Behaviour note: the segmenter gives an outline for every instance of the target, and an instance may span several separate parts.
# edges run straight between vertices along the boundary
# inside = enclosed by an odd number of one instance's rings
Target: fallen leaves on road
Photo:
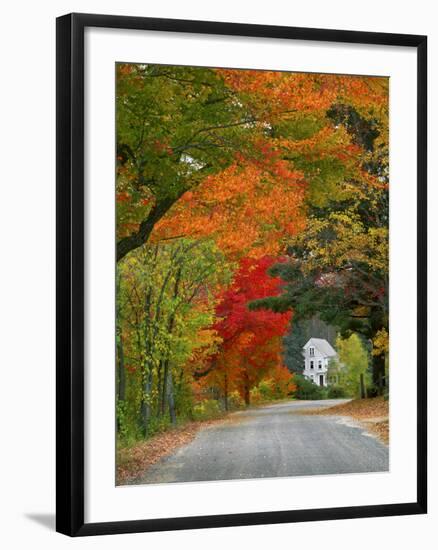
[[[201,421],[193,421],[178,427],[156,435],[144,441],[137,443],[130,447],[122,447],[117,450],[117,474],[116,485],[125,485],[131,483],[142,473],[148,468],[181,447],[191,442],[200,430],[213,426],[240,421],[244,416],[229,415],[225,417],[217,419]]]
[[[330,407],[314,409],[303,409],[300,414],[336,415],[347,416],[360,421],[363,427],[368,431],[376,435],[382,441],[387,445],[389,442],[389,401],[381,397],[374,397],[376,398],[358,399]]]
[[[376,398],[358,399],[354,400],[327,408],[319,414],[344,414],[358,418],[369,418],[388,417],[389,411],[389,401],[384,399],[383,397],[374,397]]]
[[[367,430],[373,433],[383,442],[388,445],[389,443],[389,420],[375,421],[374,422],[371,418],[366,424],[365,426]],[[365,422],[362,423],[365,424]]]

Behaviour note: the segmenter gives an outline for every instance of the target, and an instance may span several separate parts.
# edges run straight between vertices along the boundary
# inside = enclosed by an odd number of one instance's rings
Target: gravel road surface
[[[388,471],[388,447],[366,432],[354,421],[345,417],[306,415],[304,410],[335,405],[347,400],[326,400],[321,401],[289,402],[235,413],[222,424],[210,427],[199,432],[193,441],[151,467],[135,480],[134,484],[222,480],[355,473]]]

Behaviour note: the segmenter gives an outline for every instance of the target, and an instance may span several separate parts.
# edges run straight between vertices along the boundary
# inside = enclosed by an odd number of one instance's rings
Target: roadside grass
[[[356,420],[368,431],[377,436],[379,440],[388,445],[389,443],[389,401],[382,396],[378,397],[352,400],[348,402],[328,407],[324,407],[312,409],[303,409],[295,411],[291,414],[318,415],[333,415],[346,416]]]

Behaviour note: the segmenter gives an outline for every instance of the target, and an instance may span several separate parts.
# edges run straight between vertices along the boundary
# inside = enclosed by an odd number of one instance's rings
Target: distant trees
[[[302,374],[304,367],[304,361],[303,348],[307,341],[308,340],[307,335],[302,322],[298,321],[294,321],[291,325],[287,334],[283,338],[283,356],[284,362],[291,373]]]
[[[304,364],[303,347],[311,337],[326,339],[334,346],[337,332],[336,327],[329,325],[320,319],[318,315],[308,319],[298,319],[294,318],[286,334],[283,338],[283,357],[284,363],[291,372],[301,374],[304,368]]]

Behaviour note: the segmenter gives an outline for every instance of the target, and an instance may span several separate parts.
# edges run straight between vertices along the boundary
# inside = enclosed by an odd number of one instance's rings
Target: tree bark
[[[118,369],[117,378],[117,397],[120,402],[125,400],[126,375],[125,371],[124,358],[123,341],[121,325],[121,318],[120,293],[121,277],[119,273],[116,280],[116,302],[117,306],[116,313],[116,330],[117,332],[116,337],[117,359],[117,371]]]
[[[149,368],[144,374],[143,379],[143,393],[141,403],[142,427],[143,427],[144,435],[146,436],[148,431],[151,414],[151,405],[150,401],[152,384],[152,368],[150,365]]]
[[[365,384],[364,379],[364,375],[362,372],[360,375],[360,395],[361,399],[364,399],[366,396]]]
[[[376,389],[377,395],[383,395],[386,386],[385,371],[385,358],[384,354],[382,354],[377,356],[373,356],[372,364],[372,368],[373,384]]]
[[[171,422],[174,426],[176,423],[176,417],[175,406],[174,395],[173,380],[172,373],[171,369],[168,369],[167,384],[167,392],[169,409],[169,413],[171,421]]]
[[[186,189],[181,189],[179,193],[174,197],[167,198],[155,204],[150,211],[147,218],[141,222],[138,230],[130,235],[119,240],[116,247],[116,257],[118,262],[123,258],[131,251],[141,246],[146,243],[157,222],[164,216],[173,205],[184,193]]]
[[[228,378],[226,374],[225,373],[224,380],[224,402],[225,410],[227,411],[229,410],[228,397]]]
[[[245,372],[244,381],[244,400],[246,405],[249,406],[250,404],[250,389],[249,378],[247,372]]]
[[[166,408],[166,400],[168,393],[168,379],[169,365],[169,361],[167,358],[164,362],[163,373],[163,381],[161,391],[161,414],[164,415]]]
[[[118,401],[125,401],[126,387],[126,374],[125,370],[124,359],[123,342],[121,334],[119,333],[117,344],[118,371]]]
[[[157,375],[157,395],[158,395],[156,411],[157,416],[161,416],[163,411],[162,412],[163,404],[163,394],[162,396],[163,389],[164,383],[163,385],[162,372],[163,370],[162,365],[162,361],[160,361],[158,366]]]

